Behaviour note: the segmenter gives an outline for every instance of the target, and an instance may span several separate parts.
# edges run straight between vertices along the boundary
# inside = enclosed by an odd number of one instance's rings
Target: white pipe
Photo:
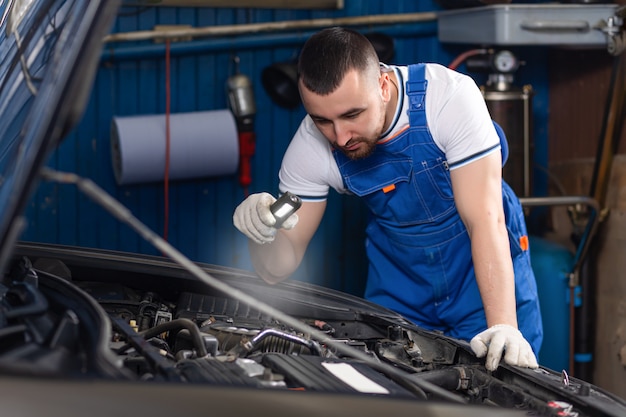
[[[326,18],[247,24],[226,25],[194,28],[165,29],[117,33],[108,35],[104,38],[104,42],[137,41],[155,39],[163,39],[233,35],[272,31],[329,27],[336,26],[371,25],[424,22],[437,20],[437,12],[422,12],[420,13],[407,13],[361,16],[337,18]]]

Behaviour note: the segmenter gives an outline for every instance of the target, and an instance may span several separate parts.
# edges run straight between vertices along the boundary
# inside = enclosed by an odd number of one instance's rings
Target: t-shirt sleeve
[[[291,141],[284,155],[279,173],[279,189],[282,193],[289,191],[296,194],[306,201],[321,201],[326,199],[331,185],[336,188],[342,184],[333,184],[333,182],[341,181],[336,168],[329,143],[314,125],[310,117],[306,116]]]
[[[429,79],[427,101],[427,110],[429,126],[434,139],[445,153],[451,170],[472,162],[500,149],[500,139],[496,131],[483,96],[475,81],[469,76],[450,70],[443,66],[436,64],[429,67]],[[430,94],[431,88],[434,94]]]

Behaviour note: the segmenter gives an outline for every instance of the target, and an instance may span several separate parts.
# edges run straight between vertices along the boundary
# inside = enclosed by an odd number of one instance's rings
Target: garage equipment
[[[619,6],[615,4],[551,4],[520,4],[496,5],[441,12],[438,16],[438,37],[441,42],[448,42],[490,45],[573,45],[591,47],[597,47],[609,45],[614,48],[623,43],[623,36],[617,28],[621,25],[619,16],[615,16]]]
[[[532,192],[533,143],[532,138],[532,100],[534,93],[532,85],[516,86],[513,82],[515,73],[522,63],[514,53],[506,49],[489,49],[480,50],[466,59],[466,67],[468,72],[480,72],[488,74],[488,81],[480,88],[492,118],[500,125],[506,134],[509,147],[509,158],[503,169],[503,177],[519,196],[529,197]]]
[[[256,108],[254,94],[251,80],[245,75],[239,72],[240,57],[236,56],[232,58],[235,65],[235,74],[231,76],[227,79],[227,93],[229,106],[235,117],[237,124],[240,154],[239,180],[242,187],[246,188],[252,183],[251,166],[251,159],[255,152],[254,118],[256,113]]]

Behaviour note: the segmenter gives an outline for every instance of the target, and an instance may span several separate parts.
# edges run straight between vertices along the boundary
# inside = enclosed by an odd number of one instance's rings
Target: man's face
[[[322,134],[329,140],[333,147],[341,151],[348,157],[352,159],[359,159],[369,156],[373,151],[383,131],[385,120],[385,100],[382,93],[382,82],[378,79],[367,79],[368,73],[359,73],[352,69],[346,75],[337,89],[328,95],[318,95],[310,91],[300,83],[300,92],[304,106],[313,121]]]

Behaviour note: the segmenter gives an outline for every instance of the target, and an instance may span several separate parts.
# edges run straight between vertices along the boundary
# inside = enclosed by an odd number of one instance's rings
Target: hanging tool
[[[237,125],[240,154],[239,180],[242,187],[246,188],[252,183],[251,168],[251,159],[255,152],[254,118],[256,113],[256,109],[254,95],[251,80],[246,75],[239,73],[239,57],[236,56],[232,58],[235,65],[235,74],[231,76],[227,79],[227,93],[229,106],[235,117]]]

